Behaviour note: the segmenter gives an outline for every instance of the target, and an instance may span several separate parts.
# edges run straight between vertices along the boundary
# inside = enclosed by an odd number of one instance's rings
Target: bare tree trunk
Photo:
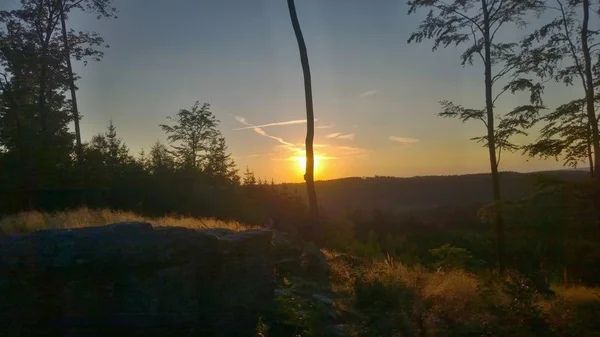
[[[590,4],[589,0],[583,0],[583,7],[584,13],[581,36],[582,38],[582,48],[585,66],[584,70],[586,81],[586,85],[587,89],[586,94],[586,108],[592,135],[592,144],[594,152],[594,162],[597,163],[600,161],[600,137],[598,127],[598,121],[595,113],[594,100],[594,91],[592,67],[592,63],[588,41],[588,33]],[[600,177],[600,166],[596,165],[595,170],[595,177]]]
[[[313,148],[314,132],[314,118],[312,94],[311,76],[307,51],[298,19],[295,7],[294,0],[287,0],[288,7],[292,24],[295,34],[299,49],[304,79],[307,123],[306,148],[306,166],[304,178],[306,182],[308,196],[310,215],[312,226],[318,227],[319,215],[316,192],[314,182],[314,152]],[[320,228],[313,228],[311,236],[315,240],[316,232]]]
[[[588,122],[587,146],[587,150],[589,166],[591,177],[593,180],[595,177],[595,168],[593,154],[592,148],[591,133],[591,126]]]
[[[594,163],[596,164],[594,168],[594,176],[596,192],[595,194],[594,201],[596,209],[600,209],[600,180],[600,165],[597,164],[600,162],[600,137],[598,127],[598,121],[595,113],[594,100],[594,89],[592,68],[590,50],[588,43],[589,34],[588,30],[590,9],[590,0],[583,0],[583,18],[581,35],[582,43],[582,49],[584,60],[584,69],[586,85],[586,105],[589,124],[591,128],[592,144],[594,155]],[[600,212],[597,219],[597,225],[600,229]]]
[[[504,244],[503,219],[499,202],[501,198],[499,177],[498,166],[498,162],[496,156],[496,148],[494,124],[494,110],[492,86],[492,68],[491,41],[489,13],[486,0],[481,0],[482,4],[484,19],[484,30],[485,84],[486,105],[487,119],[487,129],[489,156],[491,170],[493,193],[493,202],[496,203],[494,220],[497,239],[497,254],[498,266],[500,273],[504,273]]]
[[[70,50],[67,32],[63,1],[60,2],[60,15],[62,34],[64,45],[65,61],[67,66],[69,79],[69,83],[71,98],[72,117],[74,122],[76,139],[76,152],[78,167],[78,188],[83,188],[83,183],[82,185],[84,171],[83,168],[83,159],[81,137],[80,126],[79,122],[80,118],[79,114],[73,73],[70,55]],[[80,202],[84,203],[83,196],[81,193]]]

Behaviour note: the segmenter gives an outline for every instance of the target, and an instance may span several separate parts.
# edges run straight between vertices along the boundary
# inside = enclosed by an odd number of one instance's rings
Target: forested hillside
[[[319,201],[324,210],[331,215],[340,215],[356,210],[370,211],[374,209],[406,213],[426,213],[424,211],[442,208],[449,209],[463,209],[467,207],[480,207],[491,202],[492,193],[490,184],[491,178],[490,174],[471,174],[467,175],[407,177],[409,178],[389,177],[342,178],[315,182],[319,195]],[[541,175],[554,177],[567,181],[581,181],[586,179],[590,173],[584,170],[563,170],[532,173],[504,172],[500,174],[501,186],[506,199],[522,198],[534,192],[536,182]],[[306,188],[303,184],[288,184],[280,185],[303,196]]]

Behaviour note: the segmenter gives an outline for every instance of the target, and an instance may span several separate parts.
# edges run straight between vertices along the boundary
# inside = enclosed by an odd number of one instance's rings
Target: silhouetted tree
[[[4,132],[2,142],[12,143],[6,150],[11,153],[6,159],[12,161],[11,173],[21,195],[16,199],[26,199],[30,208],[36,206],[35,195],[45,190],[70,186],[73,176],[71,158],[73,136],[67,128],[71,119],[67,100],[64,93],[69,89],[68,72],[64,63],[66,53],[64,39],[57,28],[61,6],[61,1],[22,0],[20,9],[0,12],[0,58],[2,83],[1,90],[5,98],[0,123]],[[94,34],[72,32],[68,35],[70,52],[77,60],[98,59],[103,54],[95,48],[103,42],[101,38]],[[103,1],[98,0],[95,6]]]
[[[176,124],[172,125],[161,124],[160,127],[167,133],[167,138],[172,145],[174,155],[176,156],[183,167],[197,169],[201,169],[206,157],[207,152],[209,151],[213,140],[217,135],[216,129],[218,121],[209,109],[211,105],[204,103],[202,107],[198,101],[189,109],[182,109],[173,117],[166,117],[171,120]]]
[[[211,143],[206,155],[206,162],[204,166],[204,172],[213,177],[218,178],[233,184],[239,184],[240,178],[237,173],[236,165],[231,156],[227,151],[228,147],[227,147],[225,138],[219,134],[212,138]]]
[[[317,201],[317,197],[314,182],[314,152],[313,148],[314,132],[314,116],[312,94],[311,76],[307,51],[306,47],[297,15],[294,0],[287,0],[288,7],[292,24],[295,34],[299,49],[304,81],[306,107],[307,123],[307,133],[305,146],[306,154],[306,166],[304,178],[306,182],[308,195],[309,207],[311,222],[310,226],[316,228],[311,228],[314,234],[309,234],[309,239],[315,239],[314,236],[319,236],[315,232],[319,230],[319,213]]]
[[[79,0],[60,0],[55,3],[59,6],[59,10],[61,25],[61,30],[63,42],[64,60],[66,64],[68,73],[68,79],[71,98],[70,102],[73,121],[75,128],[75,134],[76,144],[75,148],[79,169],[79,178],[82,178],[83,173],[83,169],[82,165],[83,159],[80,127],[79,123],[80,119],[77,102],[75,81],[75,77],[72,69],[71,58],[72,55],[69,36],[66,23],[67,19],[67,14],[72,10],[86,10],[97,14],[97,18],[105,17],[109,18],[114,16],[115,8],[110,6],[111,0],[89,0],[85,1]],[[101,56],[99,53],[95,55]],[[70,33],[73,37],[73,32]]]
[[[599,176],[600,168],[597,164],[600,159],[600,139],[595,104],[595,87],[599,84],[600,78],[599,74],[600,66],[598,62],[600,55],[599,44],[593,39],[600,33],[596,30],[590,30],[590,16],[593,12],[589,0],[549,0],[545,1],[549,13],[556,13],[552,20],[530,34],[522,41],[523,51],[518,60],[522,72],[534,73],[544,79],[552,79],[568,86],[580,82],[583,100],[575,100],[560,107],[553,113],[542,120],[550,125],[546,127],[541,142],[531,148],[535,150],[549,149],[548,154],[553,155],[552,151],[561,155],[565,151],[575,151],[576,157],[580,157],[585,147],[584,143],[590,143],[591,153],[590,166],[595,168],[592,176]],[[567,163],[573,164],[573,153],[565,153]],[[564,126],[551,125],[559,121],[568,123]],[[561,131],[577,133],[570,137]],[[582,122],[575,122],[583,117]],[[588,123],[587,127],[580,123]]]
[[[149,154],[148,164],[148,168],[151,174],[155,175],[159,175],[163,174],[170,173],[175,169],[175,162],[169,152],[167,147],[163,144],[157,141],[151,148]]]
[[[468,43],[469,47],[461,55],[462,65],[471,65],[478,56],[484,67],[485,100],[484,109],[469,109],[443,100],[441,116],[459,118],[464,122],[472,119],[479,120],[486,126],[487,132],[486,136],[473,138],[488,147],[493,189],[493,199],[496,203],[501,197],[498,169],[499,159],[498,150],[514,150],[515,146],[508,141],[510,136],[531,125],[541,106],[541,86],[526,78],[519,77],[520,73],[513,73],[517,66],[513,59],[517,43],[498,42],[496,36],[501,27],[511,23],[519,27],[525,26],[524,16],[533,10],[539,10],[542,4],[541,0],[454,0],[449,3],[439,0],[409,0],[409,14],[415,13],[419,9],[424,8],[430,11],[420,24],[418,30],[411,35],[407,42],[421,42],[426,39],[434,39],[433,51],[439,48]],[[496,125],[496,118],[494,108],[496,100],[507,91],[514,93],[522,90],[531,90],[531,104],[517,107]],[[499,212],[495,220],[499,269],[503,272],[503,227],[501,213]],[[507,76],[511,76],[508,83],[494,96],[494,85]],[[492,72],[495,68],[499,69],[496,73]]]
[[[540,131],[540,135],[536,141],[523,147],[524,152],[531,157],[540,157],[544,159],[551,158],[558,160],[559,156],[563,155],[564,165],[576,168],[580,162],[586,162],[589,164],[591,177],[594,178],[594,170],[595,164],[593,156],[592,139],[592,134],[590,125],[585,107],[586,103],[586,99],[578,99],[560,106],[551,113],[544,116],[540,119],[545,123]]]
[[[255,179],[255,175],[246,165],[246,170],[245,168],[242,184],[244,186],[253,186],[257,184],[256,177]]]

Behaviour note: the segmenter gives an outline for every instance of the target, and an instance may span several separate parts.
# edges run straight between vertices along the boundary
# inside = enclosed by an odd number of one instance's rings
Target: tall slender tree
[[[310,217],[312,222],[311,226],[318,227],[312,229],[315,231],[308,235],[315,239],[316,231],[320,230],[319,221],[319,214],[316,191],[314,181],[314,151],[313,147],[314,135],[314,117],[312,93],[311,75],[307,50],[299,22],[295,6],[294,0],[287,1],[291,21],[299,49],[301,63],[303,72],[305,93],[306,114],[307,118],[307,132],[305,144],[306,160],[305,174],[304,177],[306,183],[308,196]]]
[[[75,128],[76,148],[76,155],[79,169],[80,179],[81,177],[83,168],[82,165],[83,158],[82,157],[82,152],[81,135],[79,121],[80,120],[76,95],[76,90],[71,61],[71,55],[66,25],[64,6],[64,1],[61,1],[60,10],[60,15],[62,35],[64,45],[63,46],[65,62],[67,66],[69,81],[69,86],[71,97],[71,109]]]
[[[68,75],[68,79],[71,98],[71,110],[75,129],[76,143],[76,154],[80,170],[82,170],[82,152],[80,126],[80,117],[77,102],[75,80],[71,62],[72,53],[66,23],[66,14],[73,10],[77,10],[88,11],[97,14],[97,18],[110,18],[115,17],[116,8],[111,7],[111,0],[59,0],[58,2],[61,25],[61,30],[63,42],[64,58],[67,67]]]
[[[479,120],[486,126],[487,134],[474,139],[481,142],[488,148],[493,191],[492,196],[496,205],[501,199],[499,172],[499,151],[503,149],[511,150],[516,147],[507,140],[511,135],[520,132],[519,127],[526,127],[531,124],[530,120],[537,114],[540,108],[542,87],[528,79],[513,73],[517,66],[512,60],[517,43],[497,41],[497,32],[509,23],[521,27],[527,25],[523,17],[532,10],[540,9],[542,4],[540,0],[454,0],[447,3],[440,0],[408,0],[409,15],[422,8],[429,9],[428,14],[407,42],[421,42],[426,39],[434,40],[433,52],[440,47],[453,45],[468,44],[461,57],[463,66],[473,64],[475,57],[480,59],[484,69],[484,83],[485,93],[483,109],[469,109],[446,101],[442,102],[443,111],[440,116],[459,118],[464,122],[471,119]],[[532,92],[530,104],[515,108],[496,127],[497,119],[494,109],[497,99],[506,92],[514,92],[528,89]],[[494,220],[496,229],[498,265],[502,273],[504,269],[504,241],[502,212],[498,209]],[[501,79],[507,84],[498,92],[494,94],[494,87]]]
[[[522,43],[524,50],[519,61],[520,69],[534,73],[543,78],[552,79],[570,86],[579,82],[583,100],[575,100],[560,107],[544,119],[548,126],[543,129],[555,138],[542,138],[542,145],[560,145],[556,149],[568,159],[574,154],[581,154],[587,152],[595,193],[594,201],[596,208],[600,210],[600,133],[596,105],[597,96],[596,88],[600,83],[600,43],[594,39],[600,34],[600,30],[591,28],[595,26],[592,19],[600,14],[592,8],[590,0],[545,0],[545,7],[555,14],[551,21],[547,23],[524,39]],[[570,121],[568,125],[553,126],[557,117]],[[598,213],[597,224],[600,229],[600,213]],[[565,135],[559,132],[571,128]],[[582,107],[585,114],[581,114],[578,107]],[[547,149],[533,146],[532,149]],[[575,124],[571,123],[580,120]]]
[[[582,141],[589,141],[592,152],[592,159],[590,163],[594,168],[593,176],[600,177],[600,168],[597,164],[600,159],[600,136],[595,104],[597,99],[595,90],[600,79],[598,75],[598,62],[600,55],[599,43],[595,41],[600,31],[590,29],[590,22],[592,11],[589,0],[545,0],[545,6],[550,14],[555,14],[550,21],[529,35],[522,41],[523,51],[519,58],[520,69],[524,72],[531,72],[544,79],[552,79],[570,86],[579,83],[582,98],[563,105],[550,115],[543,119],[549,125],[553,123],[557,117],[576,119],[585,118],[584,122],[588,124],[582,128],[589,130],[589,137],[586,136],[587,132],[577,132],[583,137]],[[573,142],[562,142],[562,150],[567,151],[572,148],[567,146]],[[559,145],[559,138],[554,138],[554,144]],[[551,127],[548,131],[559,130]],[[583,115],[579,107],[583,107]],[[545,136],[555,136],[550,133]]]

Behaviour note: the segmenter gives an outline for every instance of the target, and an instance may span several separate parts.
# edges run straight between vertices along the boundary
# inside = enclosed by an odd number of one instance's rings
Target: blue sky
[[[166,139],[158,126],[181,108],[190,107],[196,100],[210,103],[239,168],[250,167],[260,177],[282,181],[300,181],[302,176],[297,162],[290,158],[297,156],[305,137],[305,124],[300,122],[260,127],[240,128],[305,119],[304,93],[301,66],[285,0],[122,0],[113,2],[119,10],[118,19],[99,21],[88,15],[74,15],[68,24],[74,29],[98,31],[110,46],[102,61],[74,67],[82,78],[78,83],[83,137],[87,139],[104,130],[110,118],[114,121],[118,132],[134,153]],[[461,47],[431,52],[431,42],[407,45],[406,41],[424,14],[408,16],[404,0],[297,0],[297,10],[308,49],[313,81],[317,153],[322,156],[316,178],[383,175],[404,176],[485,172],[489,170],[487,150],[468,139],[484,132],[483,126],[474,122],[466,124],[437,117],[440,100],[447,99],[473,107],[483,107],[483,76],[480,65],[464,68],[460,66]],[[528,171],[561,167],[554,161],[527,160],[518,154],[502,158],[501,170]],[[546,91],[547,104],[556,105],[572,97],[573,90],[552,84]],[[508,96],[499,103],[499,111],[524,102],[525,98]],[[508,38],[516,38],[522,33],[510,28],[502,33]]]

